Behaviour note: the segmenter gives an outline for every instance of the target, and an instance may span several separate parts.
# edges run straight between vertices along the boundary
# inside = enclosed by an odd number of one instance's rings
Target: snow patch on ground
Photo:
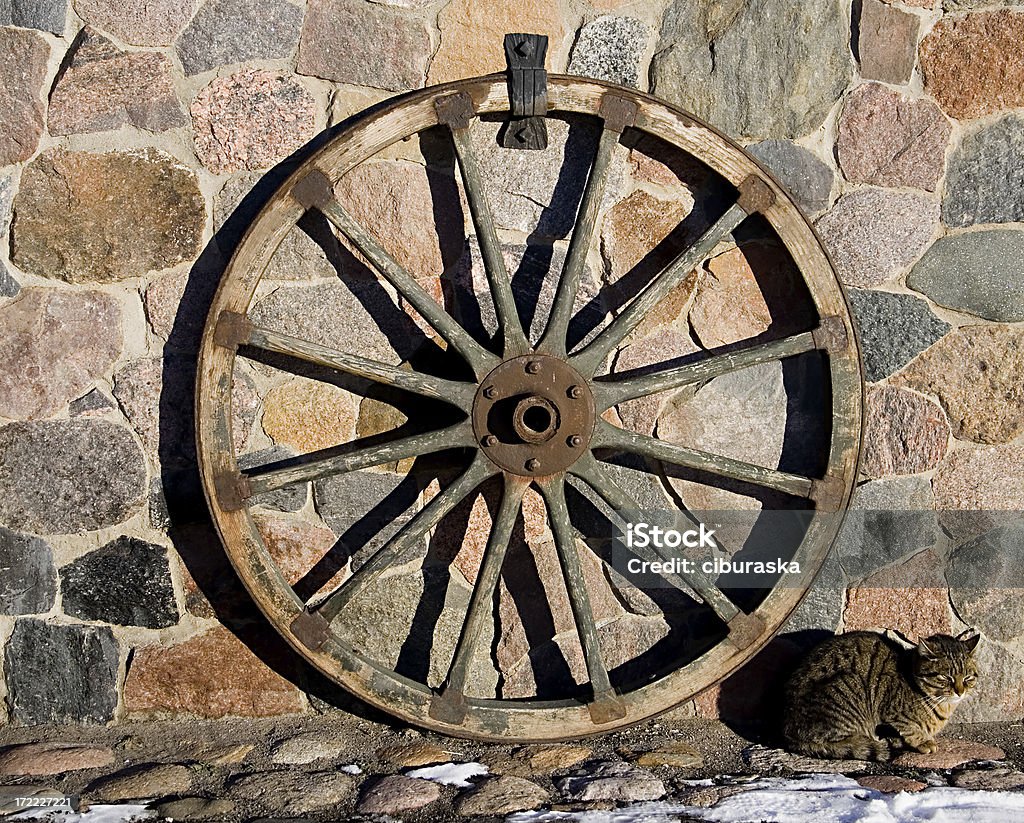
[[[88,810],[78,813],[66,810],[41,808],[27,809],[5,819],[9,821],[42,821],[46,823],[134,823],[134,821],[151,820],[156,817],[156,811],[147,809],[145,805],[122,804],[112,805],[97,805],[90,806]]]
[[[681,815],[714,823],[760,823],[767,820],[789,823],[933,823],[1005,823],[1024,819],[1024,793],[970,790],[951,788],[929,788],[917,793],[884,794],[861,786],[851,778],[835,775],[813,775],[800,779],[766,778],[751,782],[747,791],[725,798],[709,809],[668,802],[641,803],[611,811],[561,812],[542,811],[518,813],[507,818],[507,823],[552,823],[557,820],[576,823],[676,823]]]
[[[449,763],[415,769],[405,772],[406,777],[424,779],[442,784],[463,788],[467,788],[473,785],[469,779],[489,774],[487,766],[474,762],[466,763]]]
[[[347,774],[354,775],[358,775],[363,773],[361,768],[355,764],[348,764],[340,767],[340,771]]]

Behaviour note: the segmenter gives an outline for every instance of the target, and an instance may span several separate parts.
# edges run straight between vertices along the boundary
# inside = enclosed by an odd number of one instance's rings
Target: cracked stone
[[[190,107],[194,130],[195,149],[200,161],[215,175],[246,169],[251,170],[268,168],[285,159],[314,136],[316,103],[311,93],[295,78],[278,72],[262,70],[243,70],[226,77],[217,78],[197,93]]]
[[[9,615],[37,614],[49,611],[54,606],[57,580],[51,547],[40,538],[23,534],[0,527],[0,568],[4,572],[0,580],[0,614]]]
[[[164,55],[154,52],[121,52],[107,39],[87,27],[73,52],[69,63],[51,92],[47,118],[48,132],[57,135],[78,134],[114,130],[127,125],[153,132],[158,132],[185,125],[186,119],[171,79],[171,63]],[[139,89],[145,89],[145,94],[139,94]]]
[[[121,306],[112,295],[96,291],[65,292],[54,289],[31,288],[23,291],[20,297],[0,308],[0,349],[6,353],[0,371],[0,416],[18,420],[49,417],[59,412],[109,370],[122,351]]]
[[[62,625],[24,617],[17,621],[5,650],[5,672],[11,718],[19,723],[30,725],[49,723],[106,723],[112,720],[117,701],[116,684],[120,656],[117,642],[110,628],[102,626]],[[60,672],[60,677],[54,677],[53,672]]]
[[[761,3],[709,4],[700,0],[674,0],[665,13],[651,73],[653,92],[737,138],[799,137],[818,128],[850,82],[854,70],[849,54],[849,10],[830,0],[791,3],[786,0],[767,0]]]
[[[891,187],[909,186],[934,191],[945,167],[945,152],[953,128],[934,103],[926,99],[909,98],[880,84],[872,83],[857,88],[847,100],[840,118],[836,146],[840,166],[847,180]]]

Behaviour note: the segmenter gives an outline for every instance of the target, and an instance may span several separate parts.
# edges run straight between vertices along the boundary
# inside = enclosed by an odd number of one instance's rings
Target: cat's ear
[[[928,642],[929,639],[921,639],[917,646],[917,651],[920,656],[926,658],[935,658],[939,656],[939,651],[937,646]]]
[[[965,646],[966,650],[969,654],[973,652],[977,646],[980,640],[980,635],[976,633],[974,629],[967,629],[955,638]]]

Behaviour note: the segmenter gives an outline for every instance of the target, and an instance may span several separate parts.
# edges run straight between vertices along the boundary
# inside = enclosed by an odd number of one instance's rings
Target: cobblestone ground
[[[976,724],[951,728],[935,755],[904,755],[889,765],[798,758],[759,742],[760,734],[740,735],[716,720],[657,722],[603,737],[556,744],[502,745],[476,743],[381,724],[351,715],[333,714],[313,718],[137,723],[108,728],[60,727],[8,728],[0,732],[0,793],[11,796],[50,789],[56,794],[80,794],[83,805],[109,803],[146,805],[160,817],[180,820],[279,821],[323,821],[394,818],[411,821],[500,820],[513,813],[533,809],[560,811],[613,810],[643,801],[663,800],[703,809],[748,789],[754,777],[824,772],[851,776],[864,786],[886,794],[947,785],[966,789],[1024,791],[1024,724]]]

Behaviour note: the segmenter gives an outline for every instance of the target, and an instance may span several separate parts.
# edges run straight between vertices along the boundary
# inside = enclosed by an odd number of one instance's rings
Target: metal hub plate
[[[472,416],[474,432],[487,457],[501,469],[525,477],[541,477],[563,471],[586,453],[593,435],[596,417],[594,400],[586,380],[564,360],[552,356],[532,354],[507,360],[493,370],[480,384],[473,403]]]

